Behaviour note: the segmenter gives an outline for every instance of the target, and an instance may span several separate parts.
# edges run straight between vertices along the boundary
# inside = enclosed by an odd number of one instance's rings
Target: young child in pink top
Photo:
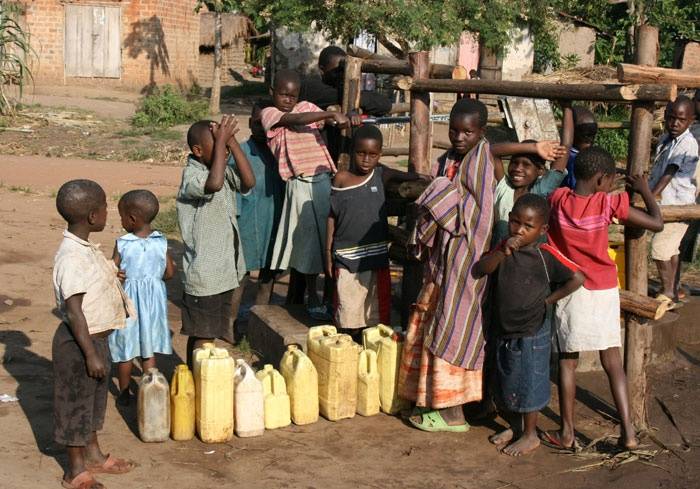
[[[305,275],[307,294],[307,310],[314,319],[331,320],[327,305],[321,303],[317,293],[316,284],[317,275],[324,271],[324,256],[326,237],[326,222],[330,209],[331,178],[336,169],[319,130],[327,123],[340,127],[349,127],[350,119],[342,113],[323,111],[310,102],[298,102],[300,78],[296,71],[282,70],[276,73],[272,94],[274,106],[261,110],[262,123],[267,135],[269,147],[278,161],[280,176],[286,183],[285,201],[273,251],[271,269],[284,270],[291,268]]]
[[[555,316],[556,340],[559,352],[559,395],[562,423],[559,431],[543,433],[543,441],[548,445],[562,449],[571,449],[575,442],[574,431],[575,371],[580,351],[599,351],[602,365],[609,379],[612,392],[621,421],[620,445],[629,449],[638,446],[635,431],[630,419],[627,385],[621,357],[620,306],[616,266],[608,255],[608,227],[614,217],[625,224],[659,232],[664,227],[661,213],[645,178],[640,175],[628,176],[629,188],[641,195],[647,208],[647,212],[631,207],[628,193],[611,194],[615,178],[615,164],[611,155],[599,147],[592,147],[581,151],[577,158],[575,167],[576,189],[564,187],[557,189],[549,198],[551,209],[548,237],[549,242],[580,267],[585,277],[584,286],[557,302]]]

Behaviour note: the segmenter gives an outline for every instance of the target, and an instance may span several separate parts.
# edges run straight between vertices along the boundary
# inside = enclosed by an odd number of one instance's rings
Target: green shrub
[[[197,97],[186,98],[170,85],[166,85],[161,88],[155,87],[151,93],[142,98],[138,108],[132,120],[132,124],[137,127],[170,127],[177,124],[191,123],[206,117],[208,112],[208,102],[204,99]]]
[[[629,129],[599,129],[595,140],[595,144],[605,149],[614,157],[616,161],[622,160],[626,160],[628,152]]]

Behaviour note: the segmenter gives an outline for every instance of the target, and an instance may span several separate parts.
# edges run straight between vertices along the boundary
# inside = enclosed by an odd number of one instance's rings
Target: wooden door
[[[85,77],[119,78],[121,74],[121,59],[120,32],[121,14],[120,7],[79,5],[65,5],[65,45],[64,49],[65,71],[65,76]]]

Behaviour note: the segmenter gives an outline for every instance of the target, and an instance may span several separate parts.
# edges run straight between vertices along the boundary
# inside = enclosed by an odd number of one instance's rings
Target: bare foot
[[[639,442],[635,435],[633,430],[629,435],[625,430],[623,430],[620,437],[618,442],[619,446],[627,450],[633,450],[639,447]]]
[[[507,429],[505,430],[493,435],[488,438],[489,442],[500,447],[501,446],[506,444],[510,442],[513,438],[514,434],[512,429]]]
[[[505,447],[502,452],[510,456],[517,457],[531,453],[540,446],[540,441],[536,434],[531,435],[523,435],[516,441]]]

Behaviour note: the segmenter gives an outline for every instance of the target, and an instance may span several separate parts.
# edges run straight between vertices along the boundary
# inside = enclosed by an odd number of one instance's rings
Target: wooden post
[[[631,315],[626,315],[625,366],[628,379],[632,420],[637,429],[645,429],[647,425],[647,415],[646,408],[647,386],[646,370],[651,354],[652,330],[650,326],[641,324],[638,318]],[[629,175],[642,174],[647,170],[650,159],[654,102],[633,102],[632,107],[630,143],[627,170]],[[648,285],[647,248],[647,237],[645,232],[625,227],[626,281],[627,290],[646,296]],[[643,25],[638,29],[636,59],[638,65],[656,66],[658,58],[658,29],[647,25]]]
[[[362,70],[361,72],[362,59],[350,56],[346,56],[345,61],[344,82],[343,89],[342,112],[346,114],[352,111],[358,111],[360,106],[361,82]],[[341,129],[341,146],[338,161],[338,170],[346,170],[349,168],[350,160],[349,150],[352,133],[352,129]]]

